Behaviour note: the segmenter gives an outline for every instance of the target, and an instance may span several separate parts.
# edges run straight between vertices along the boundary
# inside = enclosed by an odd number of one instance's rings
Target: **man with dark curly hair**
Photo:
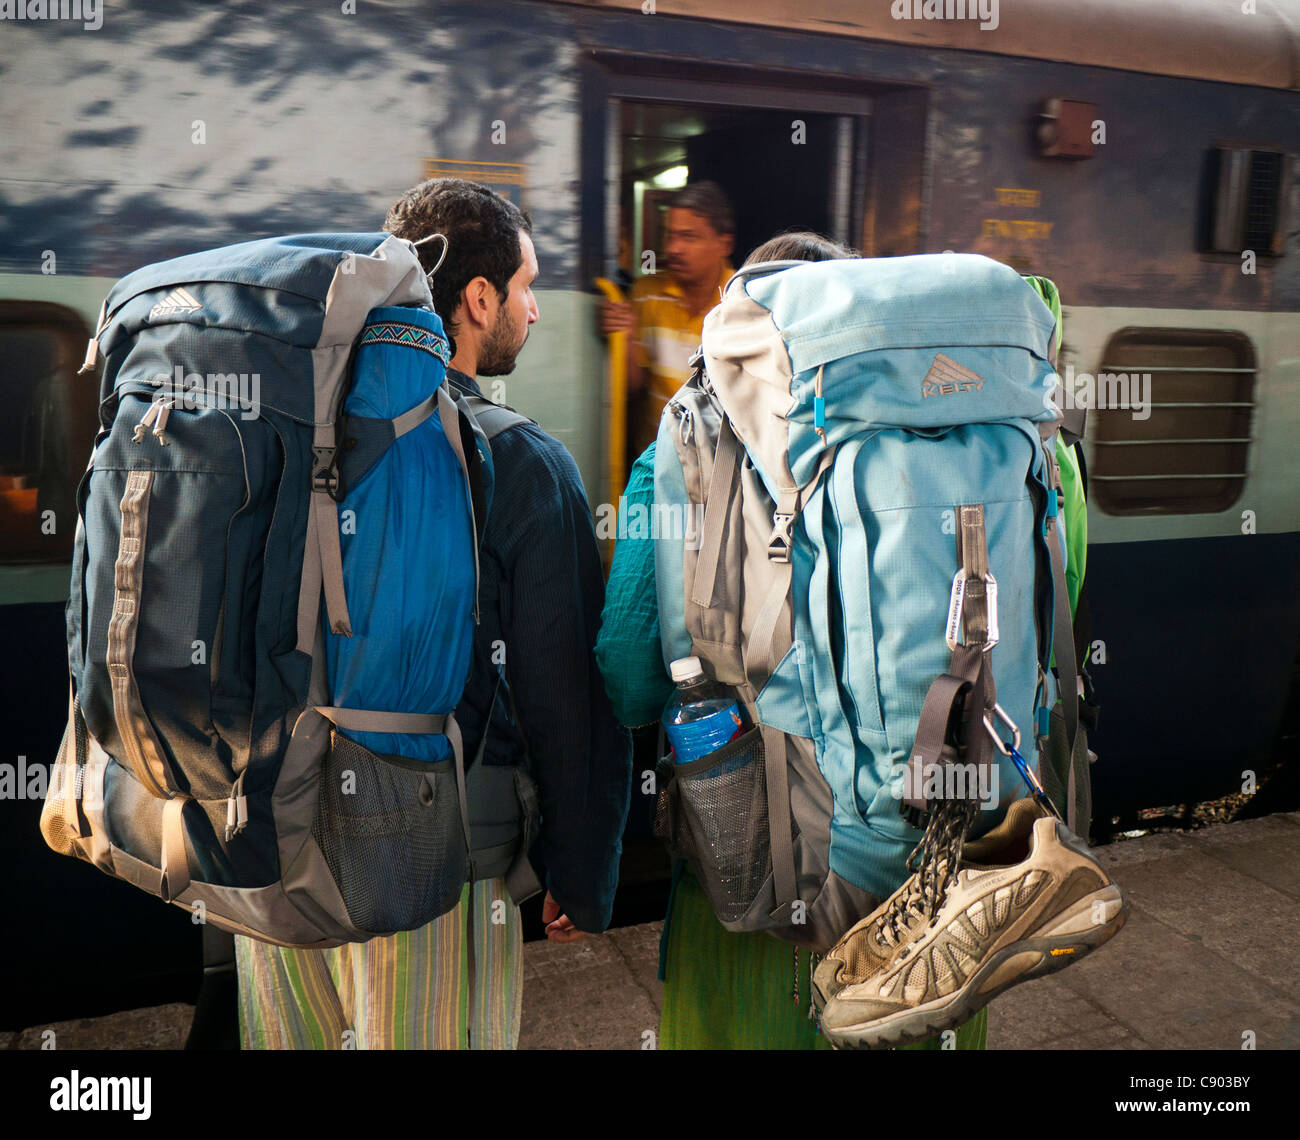
[[[548,939],[565,943],[604,929],[610,921],[631,783],[631,741],[614,716],[592,653],[605,592],[591,513],[576,465],[567,450],[531,421],[485,399],[474,377],[509,375],[540,312],[531,288],[539,270],[528,217],[510,202],[481,185],[457,179],[434,179],[405,192],[388,213],[385,230],[415,242],[439,233],[447,239],[447,255],[430,280],[435,305],[453,345],[447,382],[465,396],[491,440],[495,486],[480,549],[479,620],[465,693],[455,715],[464,736],[474,881],[457,907],[421,929],[323,951],[287,950],[242,938],[237,940],[244,1047],[340,1047],[375,1048],[511,1048],[518,1042],[523,942],[518,903],[542,887],[524,841],[532,833],[546,891],[543,913]],[[419,244],[424,268],[432,271],[442,254],[442,241]]]

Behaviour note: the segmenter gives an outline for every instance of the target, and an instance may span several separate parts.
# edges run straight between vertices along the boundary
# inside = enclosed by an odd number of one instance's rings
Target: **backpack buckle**
[[[778,512],[773,515],[773,530],[769,539],[767,553],[770,561],[781,563],[787,563],[790,559],[790,551],[793,541],[790,529],[795,517],[794,513],[786,513]]]
[[[336,464],[336,448],[332,446],[312,446],[313,466],[311,478],[311,484],[313,492],[323,492],[334,498],[339,489],[340,479]]]

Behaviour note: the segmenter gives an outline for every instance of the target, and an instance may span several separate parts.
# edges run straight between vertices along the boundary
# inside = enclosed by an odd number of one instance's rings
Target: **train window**
[[[1110,515],[1140,515],[1204,513],[1226,510],[1240,497],[1246,479],[1257,367],[1255,353],[1249,338],[1239,333],[1211,330],[1125,328],[1110,338],[1096,374],[1089,428],[1096,449],[1091,480],[1094,502]]]
[[[0,301],[0,402],[6,411],[0,418],[0,563],[53,562],[70,556],[76,527],[75,491],[92,447],[96,426],[97,384],[93,376],[77,376],[89,333],[80,316],[65,307],[49,303]]]
[[[1285,208],[1289,191],[1289,157],[1284,152],[1273,150],[1230,148],[1215,148],[1210,155],[1211,191],[1207,248],[1212,251],[1238,254],[1248,249],[1265,256],[1279,256],[1284,253],[1286,239]]]

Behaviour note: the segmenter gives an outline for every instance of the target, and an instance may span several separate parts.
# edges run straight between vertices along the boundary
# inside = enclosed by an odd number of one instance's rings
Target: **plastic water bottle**
[[[718,750],[745,730],[743,714],[734,692],[728,687],[708,680],[698,657],[689,657],[672,662],[669,673],[678,686],[663,713],[663,726],[677,764],[686,764]]]

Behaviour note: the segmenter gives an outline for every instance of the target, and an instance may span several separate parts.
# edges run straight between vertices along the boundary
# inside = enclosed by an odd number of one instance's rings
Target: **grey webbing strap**
[[[776,907],[778,911],[790,906],[797,898],[797,877],[795,867],[790,809],[787,744],[783,732],[766,725],[760,725],[764,754],[764,767],[768,798],[769,826]]]
[[[994,712],[997,698],[990,653],[986,650],[980,653],[979,662],[971,679],[971,690],[967,697],[961,740],[965,751],[964,762],[976,765],[978,770],[986,773],[990,782],[987,786],[993,787],[994,774],[990,769],[993,759],[993,742],[984,724],[985,716]]]
[[[983,504],[961,505],[958,533],[959,557],[965,576],[962,615],[964,645],[955,650],[950,670],[970,679],[971,688],[967,695],[961,735],[966,762],[975,764],[981,770],[987,770],[992,761],[993,743],[984,726],[985,713],[991,713],[996,703],[996,691],[989,652],[996,639],[997,625],[996,604],[989,564],[985,513]],[[974,660],[961,651],[966,648],[979,651]]]
[[[932,682],[925,698],[909,763],[910,772],[903,799],[907,806],[922,811],[928,810],[929,806],[923,794],[926,766],[955,761],[955,751],[948,741],[948,730],[955,704],[967,699],[985,665],[985,654],[980,646],[959,645],[953,653],[948,672],[939,676]]]
[[[143,707],[133,668],[140,605],[150,498],[154,475],[152,470],[133,470],[128,474],[124,493],[120,503],[121,525],[119,548],[115,566],[115,587],[113,609],[108,629],[106,662],[110,678],[115,722],[132,770],[149,793],[160,798],[168,798],[179,790],[172,779],[162,746]]]
[[[762,675],[770,677],[790,646],[777,641],[777,624],[782,614],[791,587],[793,562],[789,550],[784,560],[769,559],[769,567],[773,575],[767,594],[756,618],[749,639],[744,662],[747,676],[751,678]],[[833,462],[836,448],[831,448],[824,453],[810,483],[802,490],[790,488],[781,491],[775,515],[789,520],[788,525],[793,525],[805,502],[815,490]]]
[[[712,602],[725,522],[730,512],[738,467],[739,447],[728,418],[724,415],[722,419],[708,492],[705,516],[702,528],[691,599],[694,604],[707,609]]]
[[[1057,514],[1048,514],[1046,538],[1051,562],[1053,591],[1053,628],[1052,643],[1060,685],[1067,731],[1067,744],[1072,756],[1078,725],[1078,666],[1065,566],[1058,529],[1060,525],[1063,493],[1060,471],[1053,444],[1045,442],[1043,447],[1049,473],[1050,487],[1056,496]]]
[[[424,714],[372,711],[327,706],[314,706],[317,712],[340,728],[346,731],[409,734],[434,734],[449,733],[450,714]]]
[[[331,631],[337,635],[351,637],[352,632],[343,578],[340,530],[339,505],[324,491],[312,491],[311,508],[318,546],[320,571],[325,594],[325,601]]]
[[[159,892],[164,901],[169,902],[179,897],[188,887],[191,881],[185,844],[183,810],[190,797],[177,794],[164,804],[162,818],[162,866]]]
[[[338,489],[338,472],[334,465],[336,453],[335,423],[316,424],[312,449],[313,454],[308,517],[299,592],[296,650],[311,654],[315,643],[315,631],[320,613],[322,587],[331,631],[337,635],[351,637],[352,633],[342,573],[339,506],[330,494]]]
[[[485,754],[490,728],[492,715],[495,709],[503,678],[503,667],[499,665],[497,680],[492,696],[488,706],[481,738],[474,757],[473,766],[477,767],[481,766]]]
[[[322,570],[319,553],[319,543],[316,533],[320,519],[316,506],[319,495],[313,492],[310,499],[300,583],[296,650],[309,655],[313,653],[320,610],[322,583]]]
[[[399,438],[420,425],[433,415],[438,409],[439,401],[436,392],[432,396],[391,421],[394,433],[394,439]]]
[[[747,677],[753,678],[764,674],[769,677],[774,673],[788,646],[779,647],[777,640],[777,625],[784,610],[792,580],[792,563],[788,561],[781,563],[771,563],[773,577],[762,606],[755,620],[755,625],[750,637],[744,664]]]
[[[958,508],[959,524],[957,529],[958,549],[958,560],[964,572],[962,611],[963,640],[966,645],[983,645],[989,639],[990,629],[986,579],[989,569],[983,504],[963,505]]]
[[[1079,721],[1078,684],[1078,671],[1065,569],[1057,533],[1057,517],[1049,517],[1047,539],[1052,566],[1053,584],[1053,650],[1056,663],[1067,736],[1067,754],[1070,758],[1067,815],[1067,825],[1074,831],[1076,812],[1074,782],[1075,778],[1073,759]]]
[[[434,396],[443,432],[459,463],[463,474],[466,499],[473,530],[475,515],[470,472],[460,429],[460,416],[444,384],[440,386]],[[479,544],[476,540],[473,544],[475,577],[474,603],[473,612],[476,625],[479,619],[479,595],[480,573]]]
[[[472,842],[466,785],[466,780],[463,749],[463,738],[458,724],[453,715],[447,718],[445,734],[451,746],[459,806],[463,827],[467,856],[472,850]],[[473,879],[473,869],[471,865],[470,874],[471,884]]]
[[[536,423],[507,405],[498,404],[478,394],[461,389],[460,394],[489,442],[509,428],[521,424]]]

